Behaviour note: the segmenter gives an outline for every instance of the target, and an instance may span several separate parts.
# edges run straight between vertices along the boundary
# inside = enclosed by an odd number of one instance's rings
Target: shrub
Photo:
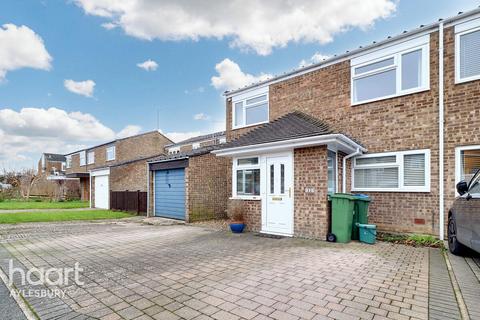
[[[235,222],[244,222],[244,218],[245,206],[243,201],[241,200],[233,200],[229,203],[227,212],[229,219]]]

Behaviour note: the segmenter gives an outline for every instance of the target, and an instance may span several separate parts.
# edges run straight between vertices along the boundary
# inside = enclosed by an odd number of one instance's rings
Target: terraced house
[[[455,183],[468,178],[480,165],[480,28],[480,11],[476,10],[439,21],[328,59],[316,64],[240,89],[226,92],[227,142],[220,150],[213,151],[217,156],[230,158],[229,188],[232,199],[243,199],[247,209],[247,224],[251,230],[283,235],[292,235],[324,239],[328,231],[329,220],[327,194],[335,192],[367,193],[373,199],[370,211],[370,222],[377,224],[380,230],[437,234],[443,237],[450,205],[455,197]]]
[[[147,161],[164,154],[165,150],[165,146],[173,142],[158,131],[152,131],[145,133],[112,141],[86,149],[77,151],[66,155],[66,175],[70,178],[78,178],[80,182],[81,196],[82,200],[90,200],[91,207],[101,208],[110,209],[110,191],[127,191],[125,190],[147,192],[147,180],[146,165]]]

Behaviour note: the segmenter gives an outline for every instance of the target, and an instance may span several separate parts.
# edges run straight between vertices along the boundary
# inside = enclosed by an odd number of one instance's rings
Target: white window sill
[[[376,189],[366,188],[368,189],[360,188],[352,188],[351,191],[354,192],[379,192],[398,193],[430,193],[430,189],[422,188],[424,189]]]
[[[234,196],[236,197],[231,197],[228,199],[233,200],[246,200],[261,201],[261,197],[259,196]]]
[[[365,104],[384,100],[400,97],[412,94],[428,91],[430,90],[430,86],[425,88],[423,87],[413,90],[406,91],[401,93],[382,97],[361,101],[355,102],[351,101],[351,106],[357,106]]]
[[[455,80],[455,84],[461,84],[473,81],[480,80],[480,75],[476,75],[478,76],[474,76],[466,78],[460,79],[462,78],[456,78]]]
[[[232,130],[234,130],[246,128],[255,126],[267,123],[270,121],[268,120],[265,121],[256,123],[243,126],[232,126]]]

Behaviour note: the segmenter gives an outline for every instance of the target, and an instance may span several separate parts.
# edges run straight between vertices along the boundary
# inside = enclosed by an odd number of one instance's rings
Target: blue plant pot
[[[231,223],[230,226],[231,231],[234,233],[242,233],[245,227],[245,224],[243,223]]]

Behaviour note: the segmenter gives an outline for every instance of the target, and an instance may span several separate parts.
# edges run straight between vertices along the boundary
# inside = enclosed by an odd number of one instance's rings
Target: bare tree
[[[34,169],[25,169],[18,174],[18,179],[20,190],[22,197],[28,200],[30,197],[30,193],[33,187],[37,182],[39,179],[39,177]]]

